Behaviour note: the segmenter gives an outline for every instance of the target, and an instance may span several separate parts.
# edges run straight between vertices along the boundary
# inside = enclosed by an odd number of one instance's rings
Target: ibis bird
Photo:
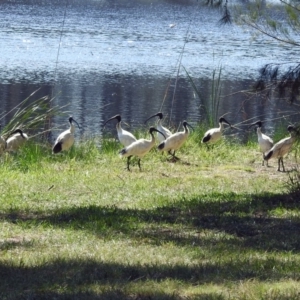
[[[162,126],[163,113],[159,112],[149,117],[145,122],[145,123],[150,119],[154,117],[158,117],[159,118],[157,124],[156,129],[163,133],[163,135],[158,132],[157,134],[157,138],[159,142],[160,143],[164,141],[167,138],[172,135],[172,132],[168,129]]]
[[[230,126],[231,128],[231,124],[223,117],[219,118],[219,127],[210,129],[209,130],[205,132],[204,136],[202,139],[202,143],[214,143],[218,141],[221,138],[223,130],[224,130],[224,124],[226,124]]]
[[[69,120],[70,128],[61,133],[57,138],[52,149],[52,152],[55,154],[62,152],[60,151],[65,151],[69,150],[74,143],[75,139],[74,135],[75,131],[75,126],[73,123],[74,121],[77,125],[79,129],[80,128],[79,124],[72,118],[74,117],[69,117],[68,122]]]
[[[269,151],[273,146],[274,142],[273,141],[270,137],[266,135],[261,132],[262,122],[260,121],[258,121],[250,125],[250,127],[255,126],[257,126],[257,130],[258,143],[260,147],[260,149],[263,155],[263,159],[262,164],[264,167],[264,157],[265,153]],[[267,167],[268,165],[268,159],[267,161]]]
[[[121,127],[121,116],[122,115],[118,114],[108,119],[104,124],[105,127],[106,123],[110,121],[115,119],[118,121],[116,126],[119,142],[125,147],[129,146],[129,145],[137,140],[133,134],[125,130]]]
[[[130,171],[130,160],[132,156],[137,156],[138,158],[138,164],[140,171],[141,169],[140,160],[152,149],[155,144],[155,142],[154,131],[158,132],[160,131],[153,127],[150,127],[149,132],[151,136],[151,140],[143,139],[144,138],[135,141],[128,146],[122,149],[119,153],[121,157],[127,157],[127,170]],[[159,133],[163,134],[162,132]]]
[[[280,171],[282,165],[282,171],[285,172],[284,164],[283,162],[283,158],[290,150],[295,140],[297,131],[295,127],[291,125],[290,124],[287,128],[287,129],[290,134],[290,136],[282,139],[278,142],[274,144],[272,148],[264,155],[264,160],[268,161],[269,159],[273,158],[277,158],[278,160],[278,167],[277,171]]]
[[[158,145],[158,150],[161,151],[167,151],[173,158],[178,159],[180,159],[179,158],[175,156],[175,152],[182,146],[187,139],[189,134],[189,131],[188,126],[192,128],[194,128],[192,126],[185,121],[183,121],[182,125],[183,123],[184,130],[179,132],[174,133],[165,140]],[[170,151],[173,150],[173,153]]]
[[[9,151],[16,151],[20,147],[28,140],[28,136],[20,129],[17,129],[11,133],[9,138],[6,141],[6,150]]]

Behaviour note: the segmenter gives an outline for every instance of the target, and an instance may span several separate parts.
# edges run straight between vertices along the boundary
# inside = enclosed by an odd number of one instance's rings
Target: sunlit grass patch
[[[209,149],[194,138],[197,132],[192,132],[186,144],[178,151],[179,161],[170,161],[168,155],[160,153],[154,148],[141,160],[141,172],[133,159],[132,172],[126,171],[126,159],[122,159],[117,155],[122,146],[113,139],[92,137],[87,140],[79,138],[69,152],[53,155],[50,144],[30,141],[15,154],[7,154],[1,157],[0,171],[0,253],[0,276],[1,281],[0,294],[3,299],[11,299],[31,297],[39,298],[114,299],[146,298],[161,299],[254,299],[274,296],[279,298],[290,288],[289,295],[295,298],[299,290],[295,283],[299,278],[299,208],[296,200],[287,198],[285,182],[289,177],[271,168],[261,167],[261,156],[255,145],[234,145],[226,140]]]

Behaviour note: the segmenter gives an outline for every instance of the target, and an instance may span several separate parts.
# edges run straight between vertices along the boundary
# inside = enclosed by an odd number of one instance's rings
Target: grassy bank
[[[0,299],[299,299],[300,289],[298,282],[300,278],[299,263],[300,258],[299,215],[298,202],[286,195],[284,184],[288,178],[286,174],[277,172],[277,161],[269,161],[270,168],[261,166],[261,155],[255,142],[243,145],[231,142],[221,142],[209,151],[199,141],[199,133],[195,131],[178,155],[182,159],[175,163],[168,161],[167,156],[152,150],[142,161],[142,172],[135,163],[130,173],[126,169],[126,160],[119,159],[117,152],[120,146],[109,139],[100,145],[96,140],[80,142],[69,153],[53,156],[48,145],[29,144],[14,155],[6,155],[1,158],[0,173],[0,283]],[[296,164],[292,152],[286,160],[287,169]]]

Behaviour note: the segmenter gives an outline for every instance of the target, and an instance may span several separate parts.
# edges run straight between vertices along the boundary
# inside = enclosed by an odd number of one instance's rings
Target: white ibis
[[[179,158],[175,156],[175,152],[182,146],[187,139],[189,134],[189,131],[188,126],[192,128],[194,128],[192,126],[185,121],[183,121],[182,125],[183,123],[184,130],[179,132],[174,133],[165,140],[158,145],[158,150],[161,151],[166,151],[176,159],[180,159]],[[171,153],[171,150],[173,150],[173,153]]]
[[[129,132],[125,130],[121,127],[121,115],[118,114],[108,119],[104,124],[105,127],[106,123],[110,121],[115,119],[118,121],[116,126],[118,137],[119,140],[122,145],[126,147],[137,140],[132,133]]]
[[[20,129],[16,129],[15,131],[11,133],[10,137],[6,140],[6,150],[9,151],[16,151],[20,147],[28,140],[28,136]]]
[[[156,129],[163,133],[163,135],[158,132],[157,134],[157,138],[159,142],[160,143],[164,141],[167,138],[172,135],[172,132],[168,129],[162,126],[163,113],[159,112],[149,117],[145,122],[145,123],[150,119],[154,117],[158,117],[159,118],[157,124]]]
[[[221,138],[223,130],[224,130],[224,124],[226,124],[230,126],[231,128],[231,124],[223,117],[222,116],[219,120],[219,127],[210,129],[205,133],[203,138],[202,139],[202,143],[211,143],[211,144],[216,142]]]
[[[74,121],[77,125],[79,129],[80,128],[78,123],[72,118],[74,117],[69,117],[68,122],[69,120],[70,128],[61,133],[57,138],[52,149],[53,153],[56,154],[62,152],[60,151],[65,151],[69,150],[74,143],[75,140],[74,135],[75,131],[75,127],[73,123]]]
[[[144,138],[135,141],[128,146],[122,149],[119,153],[121,157],[127,157],[127,170],[130,171],[130,160],[132,156],[137,156],[138,158],[138,165],[140,170],[141,170],[140,161],[153,147],[155,143],[154,131],[158,132],[160,131],[153,127],[150,127],[149,132],[151,136],[151,140],[143,139]],[[163,134],[162,132],[159,133]]]
[[[260,121],[258,121],[254,123],[249,126],[257,126],[257,130],[258,143],[260,147],[261,152],[263,153],[263,157],[264,157],[264,154],[270,150],[273,146],[274,142],[273,141],[270,137],[266,135],[261,132],[262,122]],[[262,164],[264,167],[264,158],[263,158]],[[268,165],[268,160],[267,162],[267,167]]]
[[[283,163],[283,158],[290,150],[295,140],[297,131],[295,127],[291,125],[290,124],[287,128],[287,129],[290,134],[290,136],[280,140],[280,141],[273,145],[273,146],[264,156],[264,160],[268,161],[269,159],[273,158],[277,158],[278,160],[278,167],[277,171],[280,171],[281,169],[280,167],[282,166],[282,171],[285,172],[284,164]]]

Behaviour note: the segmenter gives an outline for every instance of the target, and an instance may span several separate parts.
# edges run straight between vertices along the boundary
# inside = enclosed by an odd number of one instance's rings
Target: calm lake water
[[[235,124],[256,117],[268,120],[267,126],[271,127],[273,123],[272,119],[286,114],[286,107],[279,105],[270,106],[257,96],[250,96],[240,92],[248,89],[253,83],[261,66],[272,61],[298,60],[298,53],[292,48],[286,47],[264,37],[253,38],[249,30],[235,26],[219,26],[220,15],[211,9],[200,7],[198,1],[130,1],[118,0],[112,1],[2,1],[0,5],[0,98],[0,116],[11,109],[37,89],[40,89],[34,98],[46,95],[56,96],[55,103],[61,105],[69,104],[68,109],[81,126],[81,133],[102,134],[104,120],[120,112],[124,121],[131,125],[131,130],[144,126],[144,121],[148,116],[162,110],[166,116],[166,122],[176,126],[185,119],[194,125],[205,118],[201,100],[197,97],[183,67],[179,71],[177,84],[178,61],[183,51],[182,64],[194,80],[203,100],[209,98],[211,93],[212,75],[215,70],[222,68],[222,101],[219,111],[220,115],[229,111],[227,118]],[[53,126],[67,126],[65,118],[60,117],[53,119]],[[1,119],[1,124],[5,125],[9,119],[9,115]],[[115,130],[115,121],[104,130]]]

